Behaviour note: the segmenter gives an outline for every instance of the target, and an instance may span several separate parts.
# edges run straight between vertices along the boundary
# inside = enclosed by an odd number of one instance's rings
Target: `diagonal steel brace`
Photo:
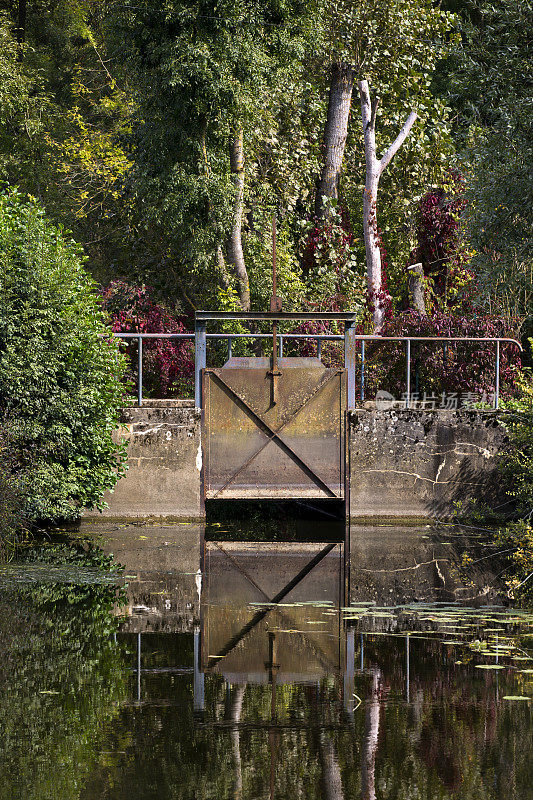
[[[279,435],[286,424],[295,418],[300,411],[335,377],[343,373],[340,369],[317,386],[316,388],[276,431],[272,428],[250,407],[248,403],[239,396],[224,380],[216,370],[208,370],[238,402],[268,437],[258,450],[214,493],[213,499],[223,491],[240,473],[246,469],[249,465],[265,448],[271,441],[275,441],[286,454],[324,491],[331,497],[337,497],[336,493],[311,469]]]

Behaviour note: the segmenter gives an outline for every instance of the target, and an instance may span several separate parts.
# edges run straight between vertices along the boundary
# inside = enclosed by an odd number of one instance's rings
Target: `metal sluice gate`
[[[205,369],[203,373],[203,429],[204,493],[206,499],[344,499],[346,380],[345,369],[326,368],[317,358],[298,358],[230,358],[221,369]]]

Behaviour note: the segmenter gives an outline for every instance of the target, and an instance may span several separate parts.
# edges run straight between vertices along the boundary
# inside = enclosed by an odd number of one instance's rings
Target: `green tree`
[[[87,252],[92,273],[105,281],[131,261],[130,233],[127,214],[127,197],[123,192],[123,179],[130,163],[123,145],[133,107],[131,94],[117,65],[110,63],[106,49],[105,4],[104,0],[69,0],[31,4],[26,9],[23,42],[20,36],[19,7],[0,1],[9,11],[0,18],[2,49],[0,56],[0,75],[3,79],[0,91],[0,177],[39,198],[55,221],[66,225]]]
[[[241,1],[236,5],[174,2],[165,6],[146,1],[123,9],[116,23],[119,52],[137,92],[138,114],[133,137],[133,164],[128,183],[134,199],[136,233],[150,247],[151,263],[188,305],[220,301],[220,292],[235,292],[242,308],[263,299],[250,277],[270,272],[270,250],[267,243],[272,213],[277,212],[292,274],[298,276],[300,247],[305,243],[313,210],[321,218],[325,196],[331,207],[339,200],[348,211],[356,234],[349,263],[357,263],[350,301],[358,299],[364,265],[361,186],[365,169],[360,146],[360,123],[348,130],[351,89],[339,85],[365,74],[382,98],[380,133],[383,144],[396,136],[399,121],[415,101],[421,123],[399,160],[394,178],[384,181],[384,225],[393,235],[394,267],[404,266],[411,246],[405,235],[414,225],[414,209],[428,182],[437,184],[450,149],[445,105],[430,94],[432,71],[449,22],[447,17],[424,0],[417,1],[417,15],[405,0],[390,4],[375,2],[366,7],[357,2],[304,4]],[[307,269],[305,295],[319,301],[316,269]],[[344,177],[339,182],[344,157]]]
[[[459,4],[458,24],[461,35],[461,43],[447,61],[439,77],[440,89],[456,112],[455,132],[464,160],[470,202],[467,207],[467,233],[476,251],[473,264],[478,274],[479,286],[478,301],[494,313],[512,316],[529,314],[532,308],[533,264],[531,249],[533,230],[533,103],[531,91],[533,68],[531,29],[533,25],[533,4],[528,0],[509,3],[484,0],[470,0]]]
[[[123,391],[119,380],[123,367],[116,340],[112,339],[91,280],[83,268],[83,258],[80,248],[48,220],[40,204],[13,191],[0,194],[0,410],[7,422],[9,445],[15,459],[15,469],[24,479],[29,516],[34,519],[75,518],[83,507],[98,505],[104,490],[112,488],[117,480],[121,461],[111,436],[117,425]]]

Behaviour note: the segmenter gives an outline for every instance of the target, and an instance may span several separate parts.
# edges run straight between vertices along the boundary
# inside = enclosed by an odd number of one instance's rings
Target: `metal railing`
[[[245,339],[251,340],[272,339],[272,334],[252,332],[240,333],[207,333],[206,326],[208,322],[233,320],[252,321],[336,321],[344,324],[344,334],[288,333],[278,333],[279,357],[283,357],[284,341],[305,340],[315,342],[318,359],[322,357],[322,342],[344,342],[344,365],[347,372],[347,408],[355,408],[357,363],[359,352],[359,396],[362,403],[365,397],[366,342],[405,342],[406,354],[406,397],[411,397],[412,342],[433,342],[442,344],[456,342],[479,343],[495,343],[493,408],[498,410],[500,390],[500,365],[502,344],[512,344],[522,351],[521,343],[509,337],[458,337],[454,336],[432,337],[363,335],[355,333],[355,316],[351,314],[317,313],[236,313],[196,312],[195,333],[114,333],[115,337],[127,340],[138,340],[138,351],[137,404],[142,407],[143,399],[143,340],[148,339],[195,340],[195,406],[201,407],[201,381],[202,371],[207,365],[207,340],[227,341],[227,357],[232,358],[234,341]]]

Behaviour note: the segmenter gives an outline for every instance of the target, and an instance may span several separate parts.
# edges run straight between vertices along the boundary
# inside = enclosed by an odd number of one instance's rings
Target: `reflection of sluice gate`
[[[231,740],[235,797],[242,797],[244,762],[241,739],[244,731],[263,731],[268,738],[270,773],[270,798],[275,798],[283,765],[282,736],[286,730],[306,734],[319,762],[325,800],[341,800],[345,798],[335,732],[353,728],[357,711],[362,702],[361,785],[364,799],[376,798],[375,779],[381,709],[381,670],[371,663],[365,666],[364,635],[343,618],[344,561],[342,544],[268,545],[223,542],[207,544],[201,590],[201,625],[194,628],[193,663],[157,669],[143,668],[141,633],[137,637],[137,662],[135,668],[138,704],[172,706],[173,700],[142,700],[142,679],[157,671],[192,677],[193,701],[197,728],[216,730]],[[300,698],[307,710],[295,715],[286,713],[284,685],[300,685]],[[225,682],[214,703],[212,691],[206,695],[205,680],[216,678]],[[250,708],[259,688],[268,706],[262,701],[259,715]],[[409,701],[409,652],[407,636],[406,661],[406,694]],[[356,680],[363,681],[365,692],[358,686],[359,697],[355,692]]]

